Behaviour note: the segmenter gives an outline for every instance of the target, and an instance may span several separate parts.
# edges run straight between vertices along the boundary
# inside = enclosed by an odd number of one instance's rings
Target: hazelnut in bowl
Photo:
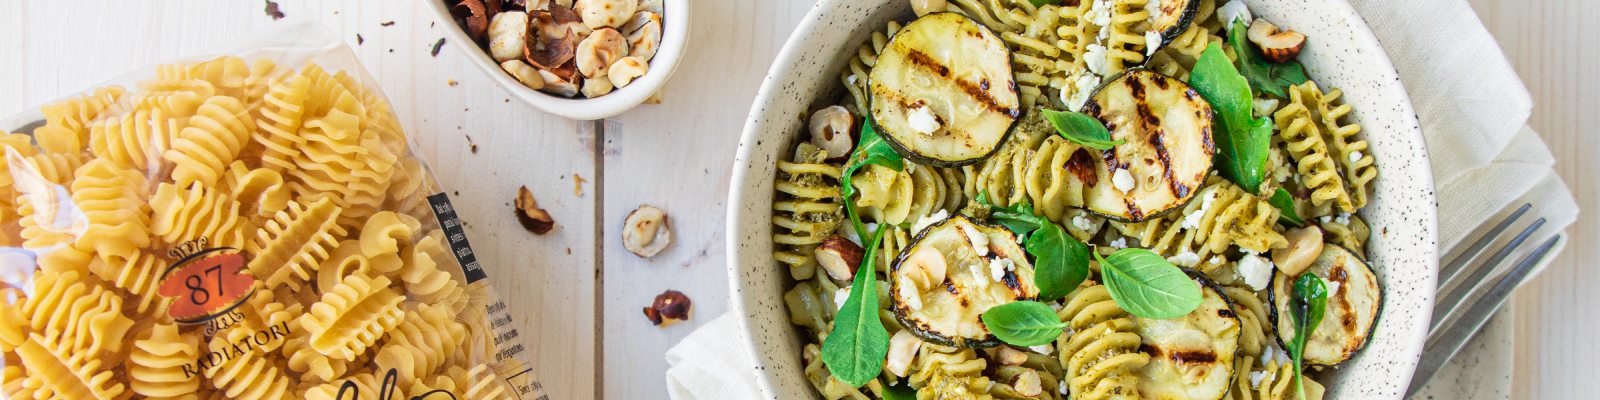
[[[656,95],[676,68],[688,36],[689,1],[685,0],[430,0],[426,5],[446,27],[446,35],[451,42],[473,44],[473,50],[466,51],[467,59],[514,97],[540,110],[568,118],[588,120],[605,118],[626,111]]]

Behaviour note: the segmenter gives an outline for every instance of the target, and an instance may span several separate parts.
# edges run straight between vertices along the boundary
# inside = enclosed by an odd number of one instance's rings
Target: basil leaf
[[[868,245],[847,299],[836,316],[833,329],[824,341],[821,350],[822,359],[833,376],[853,387],[861,387],[880,374],[887,352],[890,338],[880,319],[878,308],[876,278],[872,263],[887,227],[879,226]]]
[[[1107,150],[1126,141],[1124,140],[1111,141],[1109,132],[1101,121],[1085,114],[1067,111],[1065,112],[1046,109],[1042,111],[1044,116],[1062,137],[1087,147],[1099,150]]]
[[[846,211],[858,236],[863,238],[867,237],[866,229],[854,207],[852,199],[857,192],[851,181],[855,171],[868,164],[873,164],[891,168],[897,171],[903,170],[904,162],[901,156],[893,150],[883,138],[877,134],[870,123],[863,123],[861,137],[857,146],[846,164],[841,177],[841,193]]]
[[[1066,296],[1088,277],[1089,250],[1086,245],[1067,234],[1064,229],[1045,218],[1036,215],[1028,202],[1024,202],[1003,208],[988,203],[987,195],[984,191],[977,196],[979,203],[992,209],[990,219],[1006,227],[1020,237],[1024,237],[1023,242],[1026,252],[1034,257],[1035,283],[1040,289],[1039,300],[1052,301]]]
[[[1301,64],[1293,61],[1280,64],[1266,60],[1257,48],[1247,38],[1248,29],[1245,20],[1236,20],[1229,34],[1229,41],[1238,59],[1242,73],[1249,80],[1250,86],[1258,92],[1270,93],[1282,98],[1288,98],[1285,90],[1291,86],[1302,84],[1310,80]]]
[[[1269,120],[1252,116],[1252,96],[1246,79],[1240,75],[1218,45],[1212,42],[1200,56],[1188,82],[1199,94],[1209,102],[1213,111],[1214,141],[1217,149],[1214,164],[1220,175],[1256,195],[1265,178],[1273,128]]]
[[[1006,343],[1019,346],[1035,346],[1049,343],[1056,339],[1063,333],[1062,328],[1068,325],[1060,319],[1052,308],[1040,302],[1028,301],[1016,301],[991,308],[981,315],[981,319],[990,332]]]
[[[1027,252],[1035,257],[1035,268],[1034,281],[1040,292],[1038,297],[1040,301],[1051,301],[1065,297],[1078,287],[1088,277],[1089,248],[1066,233],[1064,229],[1053,223],[1045,222],[1040,228],[1032,233],[1024,242]]]
[[[1203,300],[1200,288],[1181,270],[1154,252],[1143,249],[1130,248],[1117,251],[1108,258],[1101,258],[1098,253],[1093,253],[1100,263],[1106,286],[1113,300],[1126,311],[1144,318],[1157,319],[1169,319],[1186,315],[1199,307]]]
[[[1268,203],[1281,210],[1279,222],[1295,226],[1302,226],[1306,223],[1297,215],[1292,195],[1286,190],[1282,188],[1278,188],[1274,194],[1268,199]]]
[[[1290,309],[1295,328],[1295,335],[1288,349],[1295,364],[1295,371],[1298,393],[1301,399],[1305,399],[1302,367],[1305,347],[1310,335],[1323,319],[1326,307],[1327,297],[1326,287],[1320,277],[1310,273],[1302,274],[1296,281],[1290,299]]]

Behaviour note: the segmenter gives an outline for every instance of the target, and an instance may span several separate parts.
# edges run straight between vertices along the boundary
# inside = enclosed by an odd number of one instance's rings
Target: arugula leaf
[[[1108,258],[1103,258],[1097,253],[1092,253],[1100,262],[1102,274],[1111,297],[1120,306],[1132,314],[1151,319],[1168,319],[1186,315],[1199,307],[1203,300],[1200,288],[1181,270],[1154,252],[1143,249],[1130,248],[1117,251]]]
[[[1280,64],[1266,60],[1247,38],[1248,27],[1243,19],[1235,21],[1228,40],[1235,51],[1243,75],[1249,80],[1250,86],[1258,92],[1270,93],[1282,98],[1289,97],[1285,91],[1288,87],[1305,83],[1310,80],[1300,63],[1292,61]]]
[[[1327,298],[1326,288],[1321,278],[1311,273],[1305,273],[1296,280],[1290,300],[1290,306],[1291,316],[1294,321],[1295,331],[1293,342],[1289,344],[1289,350],[1295,366],[1295,376],[1299,396],[1302,400],[1306,399],[1303,382],[1303,359],[1305,346],[1311,333],[1321,322],[1325,313]]]
[[[1217,44],[1211,43],[1201,55],[1191,75],[1189,83],[1198,93],[1210,103],[1214,114],[1213,131],[1216,150],[1215,166],[1221,175],[1253,194],[1257,194],[1265,178],[1273,128],[1269,120],[1252,116],[1252,97],[1246,79],[1240,75]]]
[[[1036,346],[1049,343],[1059,337],[1067,323],[1061,320],[1052,308],[1042,303],[1033,301],[1016,301],[991,308],[981,315],[981,319],[990,332],[1006,343],[1019,346]]]
[[[1034,257],[1034,283],[1040,289],[1039,300],[1052,301],[1066,296],[1088,277],[1089,249],[1086,245],[1067,234],[1063,228],[1045,218],[1036,215],[1029,204],[1025,202],[1002,208],[988,203],[986,191],[978,196],[979,203],[991,208],[990,218],[1022,237],[1025,250]]]
[[[825,364],[833,376],[853,387],[863,386],[879,374],[888,351],[889,336],[878,314],[876,275],[871,264],[875,258],[875,251],[879,246],[888,227],[880,226],[872,236],[852,285],[849,296],[834,319],[834,327],[822,344],[821,355]]]
[[[1302,226],[1306,223],[1297,215],[1292,195],[1286,190],[1282,188],[1278,188],[1273,195],[1268,199],[1268,203],[1281,210],[1279,222],[1295,226]]]
[[[1107,150],[1126,141],[1124,140],[1110,141],[1110,133],[1101,121],[1085,114],[1068,111],[1059,111],[1044,109],[1042,115],[1046,118],[1062,137],[1090,148],[1098,150]]]
[[[904,162],[901,156],[891,148],[885,140],[875,132],[870,123],[863,123],[861,137],[857,146],[849,159],[841,176],[841,193],[846,211],[858,236],[862,238],[867,237],[866,228],[854,206],[852,199],[856,193],[856,188],[852,185],[853,176],[856,170],[866,165],[871,164],[883,166],[899,171],[903,170]]]

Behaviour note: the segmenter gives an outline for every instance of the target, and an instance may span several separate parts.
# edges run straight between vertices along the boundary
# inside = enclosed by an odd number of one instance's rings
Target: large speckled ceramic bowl
[[[1374,233],[1367,250],[1384,287],[1384,305],[1372,340],[1357,357],[1319,376],[1335,399],[1401,399],[1422,351],[1434,297],[1437,262],[1436,208],[1431,171],[1424,140],[1407,94],[1384,49],[1355,10],[1343,0],[1245,0],[1256,15],[1307,35],[1310,41],[1300,60],[1320,86],[1341,88],[1354,110],[1349,118],[1364,127],[1359,137],[1369,141],[1379,169],[1372,200],[1363,212]],[[759,385],[767,398],[804,399],[817,397],[801,371],[801,332],[790,323],[780,296],[794,282],[772,257],[772,207],[776,162],[803,130],[799,115],[837,100],[843,90],[837,75],[857,47],[889,20],[909,21],[913,16],[906,0],[821,0],[806,16],[777,58],[751,109],[735,162],[729,200],[727,245],[733,302],[749,335]]]

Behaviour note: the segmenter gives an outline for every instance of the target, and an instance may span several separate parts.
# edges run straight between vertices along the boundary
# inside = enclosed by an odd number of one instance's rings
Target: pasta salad
[[[1383,297],[1375,270],[1365,259],[1370,229],[1361,217],[1377,170],[1339,89],[1319,87],[1296,60],[1308,38],[1253,17],[1242,1],[1202,0],[911,0],[917,18],[889,23],[856,49],[838,79],[844,93],[836,104],[812,111],[790,155],[776,162],[773,259],[795,280],[783,297],[792,323],[803,333],[803,373],[824,399],[863,399],[1321,399],[1324,390],[1315,373],[1354,357],[1369,341]]]

